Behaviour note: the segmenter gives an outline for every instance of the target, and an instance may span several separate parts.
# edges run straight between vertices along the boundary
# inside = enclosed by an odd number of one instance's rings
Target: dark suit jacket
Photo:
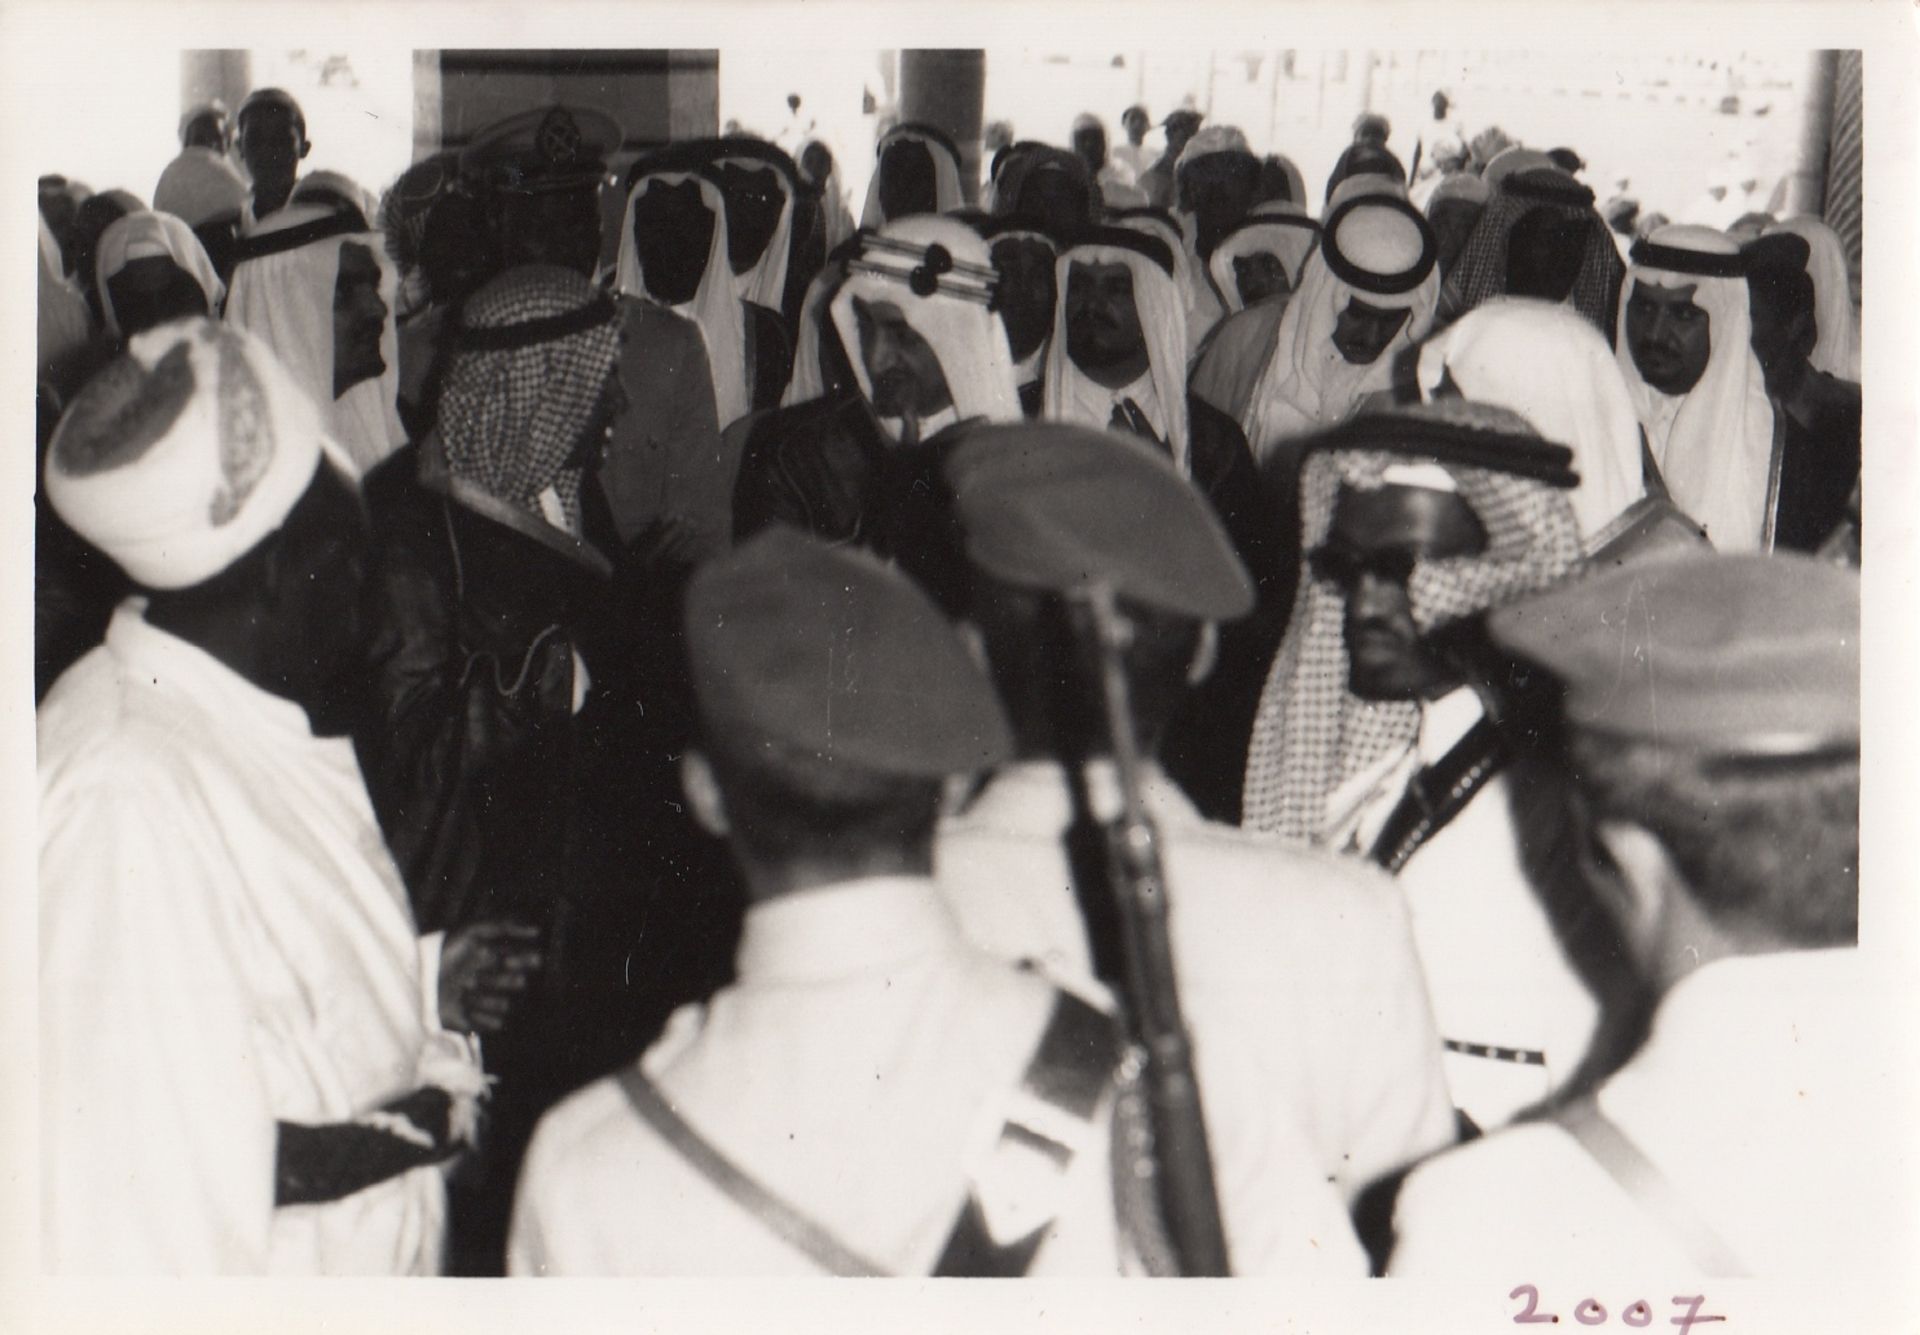
[[[699,327],[687,318],[648,302],[621,296],[622,341],[619,374],[627,406],[614,425],[600,477],[617,536],[624,545],[654,522],[673,515],[695,525],[709,550],[723,550],[731,524],[731,492],[737,459],[724,450],[719,432],[709,360]]]
[[[1852,490],[1860,471],[1862,404],[1859,385],[1809,369],[1811,410],[1808,421],[1803,423],[1775,402],[1775,413],[1784,430],[1778,507],[1776,514],[1775,547],[1812,553],[1846,519]]]

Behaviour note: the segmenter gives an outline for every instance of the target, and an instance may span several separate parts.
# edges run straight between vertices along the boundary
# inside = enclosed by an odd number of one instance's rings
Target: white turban
[[[880,137],[875,149],[875,169],[871,177],[861,220],[862,228],[877,229],[888,223],[880,202],[881,172],[879,168],[880,157],[888,146],[896,141],[911,140],[926,145],[933,163],[935,192],[935,213],[944,214],[965,204],[959,173],[960,168],[954,149],[948,141],[911,124],[897,126]]]
[[[1797,215],[1767,226],[1766,233],[1790,232],[1806,240],[1811,251],[1806,269],[1814,284],[1817,340],[1810,360],[1815,369],[1840,378],[1859,381],[1857,316],[1850,293],[1849,263],[1844,245],[1837,233],[1823,221],[1808,215]]]
[[[1498,405],[1519,412],[1544,440],[1570,448],[1580,481],[1567,495],[1588,551],[1607,525],[1644,494],[1639,422],[1612,350],[1589,322],[1565,305],[1524,298],[1502,297],[1487,301],[1423,344],[1419,357],[1419,378],[1423,400],[1431,402],[1446,379],[1468,400]]]
[[[1184,477],[1191,475],[1187,396],[1185,312],[1172,275],[1138,250],[1095,242],[1070,246],[1056,260],[1057,299],[1053,335],[1046,355],[1044,416],[1051,420],[1076,421],[1102,430],[1110,426],[1110,413],[1094,421],[1072,411],[1076,400],[1084,398],[1109,399],[1110,391],[1088,378],[1067,353],[1067,294],[1072,264],[1124,264],[1132,275],[1135,306],[1149,356],[1149,369],[1162,420],[1151,423],[1167,442],[1174,463]]]
[[[157,327],[133,337],[125,355],[94,377],[64,417],[49,447],[45,478],[48,499],[76,533],[115,560],[137,584],[154,589],[188,588],[220,573],[279,527],[311,482],[324,454],[344,466],[325,434],[317,408],[259,341],[231,327],[198,317]]]
[[[1616,358],[1653,455],[1675,504],[1705,528],[1710,541],[1721,551],[1751,551],[1764,547],[1775,446],[1775,423],[1761,368],[1751,346],[1749,290],[1739,265],[1739,245],[1714,228],[1670,224],[1636,245],[1619,305]],[[1627,336],[1629,303],[1637,284],[1695,288],[1695,302],[1708,314],[1712,350],[1700,380],[1683,396],[1670,396],[1645,383],[1634,361]],[[1724,269],[1723,277],[1700,269]]]
[[[179,218],[164,212],[146,211],[124,215],[112,223],[102,235],[96,252],[95,279],[107,328],[117,337],[121,332],[108,281],[133,261],[145,258],[166,258],[195,280],[205,295],[209,314],[217,315],[226,290],[191,227]]]
[[[647,290],[634,235],[635,204],[649,181],[673,186],[688,181],[696,182],[703,203],[715,218],[706,263],[692,301],[670,308],[692,320],[701,330],[711,368],[718,423],[725,428],[752,410],[746,382],[746,347],[741,304],[728,258],[728,225],[724,193],[717,183],[696,171],[667,170],[647,173],[635,181],[628,195],[617,257],[616,286],[623,295],[661,305]]]
[[[347,451],[357,480],[404,443],[406,435],[397,415],[397,341],[392,315],[397,281],[377,234],[328,230],[341,216],[319,205],[290,205],[269,216],[247,237],[247,245],[270,251],[277,235],[311,228],[324,234],[309,242],[250,258],[244,247],[232,278],[225,319],[261,339],[319,407],[333,437]],[[380,294],[389,311],[379,346],[385,368],[380,376],[356,384],[336,399],[334,392],[334,304],[341,248],[350,241],[367,247],[380,269]]]
[[[996,277],[987,243],[963,222],[936,215],[905,216],[883,227],[848,266],[848,277],[831,300],[831,313],[863,396],[871,404],[874,390],[862,354],[853,301],[894,303],[934,352],[947,383],[958,419],[980,417],[992,422],[1017,423],[1023,420],[1008,341],[1000,317],[987,306]],[[952,267],[938,274],[940,252]]]
[[[1288,203],[1263,204],[1218,243],[1207,263],[1214,283],[1230,314],[1245,309],[1232,261],[1257,253],[1271,253],[1280,259],[1291,287],[1297,288],[1303,276],[1304,265],[1318,238],[1318,224],[1307,218],[1299,206]]]
[[[162,172],[154,191],[153,209],[180,217],[192,228],[217,220],[242,217],[250,201],[249,188],[239,171],[224,157],[206,148],[190,147],[184,149]]]
[[[1273,357],[1253,390],[1242,425],[1257,462],[1264,464],[1279,442],[1345,420],[1368,394],[1390,387],[1395,355],[1427,334],[1438,299],[1437,248],[1431,231],[1413,206],[1395,198],[1366,196],[1347,202],[1328,219],[1319,249],[1307,260],[1303,277],[1282,318]],[[1398,333],[1377,358],[1364,365],[1349,364],[1332,341],[1338,318],[1355,296],[1374,306],[1411,311]]]

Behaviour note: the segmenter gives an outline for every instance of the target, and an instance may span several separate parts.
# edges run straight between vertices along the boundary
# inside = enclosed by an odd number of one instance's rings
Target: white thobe
[[[641,1065],[668,1101],[724,1156],[852,1249],[893,1274],[930,1273],[965,1201],[968,1169],[1005,1122],[1005,1095],[1018,1084],[1047,1021],[1053,992],[1046,980],[968,945],[941,894],[924,878],[873,878],[789,894],[748,911],[733,983],[707,1005],[679,1011]],[[509,1272],[518,1275],[808,1275],[819,1269],[693,1167],[637,1117],[616,1080],[590,1085],[543,1118],[523,1169],[509,1246]],[[1313,1234],[1284,1238],[1229,1211],[1226,1228],[1238,1272],[1366,1273],[1338,1199],[1298,1168],[1304,1157],[1256,1126],[1245,1155],[1220,1147],[1222,1182],[1244,1187],[1266,1218],[1316,1216]],[[1109,1124],[1104,1106],[1061,1186],[1058,1213],[1028,1272],[1032,1277],[1111,1276],[1130,1269],[1114,1220]]]
[[[144,622],[137,599],[116,610],[104,642],[63,675],[39,710],[43,1263],[61,1273],[431,1273],[438,1269],[445,1193],[439,1168],[419,1168],[335,1202],[275,1209],[276,1121],[324,1124],[351,1120],[417,1088],[442,1052],[436,1012],[438,938],[418,938],[399,875],[385,846],[349,739],[315,738],[301,707],[258,689],[203,651]]]

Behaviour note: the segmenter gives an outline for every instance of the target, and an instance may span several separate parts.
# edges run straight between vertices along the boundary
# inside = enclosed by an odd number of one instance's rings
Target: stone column
[[[226,104],[230,115],[237,110],[251,88],[250,58],[245,50],[186,50],[181,53],[181,79],[180,112],[183,116],[188,109],[218,98]]]
[[[985,59],[983,50],[902,50],[899,59],[899,119],[929,124],[949,135],[961,154],[960,184],[966,203],[977,203],[980,185]]]

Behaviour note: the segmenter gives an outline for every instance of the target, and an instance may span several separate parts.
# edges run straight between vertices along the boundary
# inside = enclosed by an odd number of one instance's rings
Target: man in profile
[[[848,276],[830,301],[831,322],[852,365],[852,389],[783,408],[756,421],[746,442],[734,497],[734,538],[741,541],[773,523],[791,524],[830,542],[858,544],[887,555],[906,555],[926,538],[938,492],[937,454],[954,438],[953,428],[971,421],[1018,422],[1022,416],[1006,331],[993,305],[997,277],[987,245],[968,225],[953,219],[915,213],[886,225],[847,260]]]
[[[353,485],[310,400],[254,338],[202,318],[142,333],[74,402],[49,449],[45,488],[60,516],[123,568],[139,595],[117,608],[104,640],[64,674],[40,707],[42,1224],[47,1268],[65,1274],[435,1274],[440,1266],[445,1191],[438,1166],[473,1136],[484,1079],[469,1031],[496,1029],[539,956],[521,938],[486,925],[422,938],[372,809],[353,747],[370,619],[370,540]]]
[[[1817,318],[1815,282],[1809,272],[1810,246],[1802,236],[1783,231],[1764,236],[1746,245],[1753,350],[1760,363],[1780,434],[1780,466],[1767,517],[1773,548],[1813,552],[1847,520],[1850,496],[1860,476],[1862,403],[1859,385],[1816,368],[1812,359],[1822,332]]]

